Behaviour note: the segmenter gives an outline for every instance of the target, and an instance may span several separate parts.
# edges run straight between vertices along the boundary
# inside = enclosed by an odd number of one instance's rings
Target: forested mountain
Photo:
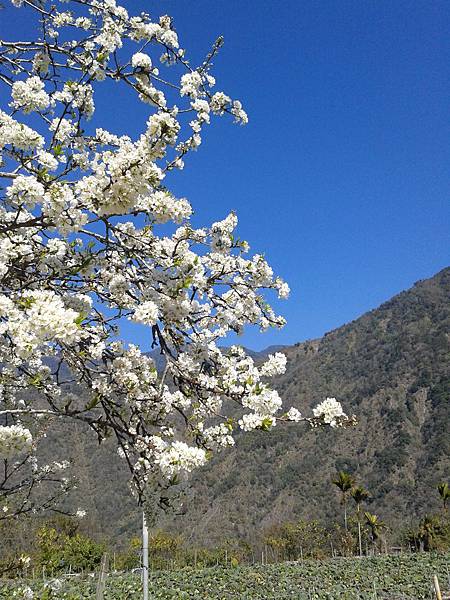
[[[352,473],[372,492],[370,510],[392,524],[408,520],[438,507],[435,484],[450,477],[450,380],[449,357],[450,313],[450,267],[430,279],[422,281],[362,317],[327,334],[323,338],[283,348],[288,358],[288,371],[278,379],[277,386],[286,404],[305,411],[326,396],[334,396],[342,402],[347,412],[357,415],[358,427],[333,431],[311,430],[302,425],[277,426],[271,432],[256,432],[240,437],[235,447],[216,458],[194,478],[186,513],[182,519],[171,517],[161,524],[184,533],[188,539],[213,543],[228,536],[251,539],[272,522],[302,517],[328,520],[336,518],[340,511],[339,498],[330,482],[336,471],[342,469]],[[98,449],[83,431],[67,431],[64,450],[74,461],[80,484],[73,502],[88,509],[90,529],[116,536],[139,527],[139,516],[126,489],[127,474],[108,446]]]

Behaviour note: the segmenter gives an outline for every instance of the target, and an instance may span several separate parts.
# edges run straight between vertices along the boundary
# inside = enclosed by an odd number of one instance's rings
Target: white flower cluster
[[[231,98],[222,92],[217,92],[212,96],[211,103],[211,110],[216,114],[222,114],[231,102]]]
[[[81,339],[83,333],[77,321],[81,315],[72,309],[65,306],[63,300],[52,291],[36,291],[26,291],[14,301],[4,295],[0,295],[0,318],[4,319],[0,324],[0,335],[7,335],[11,338],[16,354],[22,358],[28,358],[33,351],[43,344],[56,341],[60,343],[71,344],[75,343]]]
[[[241,103],[224,92],[211,90],[216,84],[211,64],[221,44],[219,39],[206,60],[196,67],[180,45],[171,17],[164,15],[155,23],[144,13],[134,17],[114,0],[91,0],[87,3],[67,1],[68,11],[44,10],[27,2],[27,8],[43,24],[44,38],[28,42],[0,42],[1,55],[7,59],[6,99],[0,110],[0,174],[6,183],[0,194],[0,362],[2,374],[1,408],[37,415],[36,422],[56,417],[85,419],[100,437],[116,433],[121,453],[134,468],[133,479],[139,494],[152,477],[170,479],[205,464],[210,452],[234,445],[237,430],[269,429],[281,421],[303,421],[335,427],[347,421],[339,403],[330,398],[314,409],[314,418],[303,417],[295,407],[283,412],[281,397],[268,380],[286,371],[286,355],[278,351],[258,365],[239,347],[224,348],[228,334],[241,334],[249,326],[281,328],[285,322],[268,303],[269,292],[288,297],[290,287],[276,275],[261,253],[248,256],[249,245],[238,237],[238,217],[233,213],[205,228],[193,229],[191,202],[172,193],[170,171],[184,168],[187,155],[201,146],[203,130],[218,116],[226,114],[242,125],[249,121]],[[103,81],[122,86],[147,106],[148,114],[137,136],[118,135],[124,124],[117,122],[116,133],[101,127],[102,112],[97,112],[94,126],[95,94]],[[161,352],[161,369],[137,347],[120,342],[120,328],[127,318],[148,328],[151,344]],[[65,383],[76,381],[83,385],[83,406],[66,391]],[[23,389],[39,389],[39,410],[32,413],[34,400],[23,401]],[[13,110],[22,112],[23,123],[7,113],[10,92]],[[57,467],[34,468],[43,478]],[[173,64],[173,78],[158,71]]]
[[[226,253],[229,251],[233,243],[233,233],[236,228],[238,220],[236,215],[234,213],[230,213],[223,221],[213,223],[211,227],[212,241],[211,247],[213,251],[217,252]]]
[[[0,111],[0,150],[9,145],[19,150],[27,151],[42,148],[44,144],[44,138],[39,134],[28,126],[17,121],[1,110]]]
[[[112,138],[100,130],[96,130],[101,143],[114,142],[118,147],[114,150],[109,149],[96,155],[91,164],[92,174],[80,178],[75,186],[75,194],[78,204],[87,207],[92,211],[102,215],[125,214],[134,211],[154,212],[155,219],[159,222],[166,222],[170,217],[178,221],[191,215],[190,204],[184,200],[177,200],[168,193],[157,189],[164,176],[160,167],[156,164],[156,160],[165,154],[167,146],[175,143],[180,126],[172,114],[160,112],[154,115],[149,119],[145,133],[134,144],[128,137]],[[162,205],[166,200],[166,206]]]
[[[239,421],[240,428],[244,431],[250,431],[259,428],[261,428],[265,420],[270,427],[273,423],[272,419],[256,414],[245,414]]]
[[[219,448],[224,447],[234,446],[235,442],[234,438],[231,434],[232,428],[231,426],[224,423],[220,423],[219,425],[212,426],[206,429],[203,429],[202,434],[205,441],[209,447]]]
[[[53,99],[74,108],[77,108],[82,115],[87,119],[91,118],[95,109],[93,98],[93,87],[89,84],[84,84],[73,82],[65,83],[65,84],[62,90],[53,94]]]
[[[337,427],[341,422],[346,420],[347,416],[344,412],[341,405],[335,398],[331,398],[327,397],[324,401],[319,404],[313,409],[313,413],[315,417],[321,420],[326,424],[332,427]]]
[[[157,322],[159,314],[159,310],[157,305],[151,301],[146,301],[138,305],[133,315],[132,319],[137,322],[152,326]]]
[[[193,72],[184,74],[181,78],[181,88],[180,92],[182,97],[186,95],[194,99],[195,99],[200,95],[201,91],[200,89],[202,85],[203,81],[201,76],[198,72],[194,71]]]
[[[185,442],[175,441],[168,443],[157,436],[153,436],[150,441],[154,448],[154,459],[159,468],[164,476],[170,478],[182,472],[189,473],[195,469],[205,464],[207,459],[205,450],[194,446],[188,446]]]
[[[73,20],[73,19],[72,15],[68,12],[61,12],[53,15],[53,22],[54,26],[59,28],[68,25],[72,24]]]
[[[131,63],[134,68],[141,68],[146,70],[150,70],[152,66],[152,62],[150,56],[149,57],[146,53],[139,52],[137,53],[136,53],[132,56]]]
[[[158,190],[151,195],[137,201],[137,205],[141,210],[145,210],[154,219],[156,223],[165,223],[172,221],[175,223],[180,223],[190,217],[192,213],[192,208],[189,202],[185,199],[177,199],[166,191]]]
[[[301,414],[299,410],[294,407],[291,407],[286,414],[287,420],[295,422],[299,422],[303,419]]]
[[[278,352],[273,355],[269,355],[268,358],[261,368],[261,376],[271,377],[285,373],[286,369],[287,359],[285,354]]]
[[[45,51],[39,51],[34,55],[33,60],[33,71],[37,72],[40,75],[45,75],[48,71],[51,60],[49,53]]]
[[[6,195],[11,204],[18,206],[22,204],[26,205],[28,209],[32,210],[35,206],[35,205],[43,200],[45,191],[44,186],[32,175],[27,176],[23,175],[19,175],[7,189]]]
[[[147,406],[143,404],[144,401],[148,402],[160,397],[156,395],[155,384],[157,377],[157,372],[152,358],[141,353],[140,349],[136,345],[131,345],[127,350],[123,350],[122,345],[118,343],[111,345],[109,349],[115,351],[116,355],[111,365],[111,370],[108,374],[104,372],[101,377],[94,381],[93,387],[100,393],[106,397],[114,392],[119,393],[125,389],[128,404],[133,400],[138,401],[142,410]]]
[[[19,425],[12,425],[10,426],[0,426],[0,459],[10,459],[15,457],[18,455],[30,452],[32,448],[33,439],[29,430]]]
[[[71,138],[75,135],[76,131],[76,127],[74,123],[69,119],[61,117],[53,119],[49,126],[49,130],[54,132],[54,138],[64,146],[68,146],[71,142]]]
[[[13,83],[11,95],[12,95],[13,100],[11,104],[13,108],[23,110],[24,113],[29,113],[35,111],[41,111],[46,109],[50,103],[50,99],[48,95],[45,91],[45,86],[43,81],[37,76],[33,76],[24,81],[17,81]]]

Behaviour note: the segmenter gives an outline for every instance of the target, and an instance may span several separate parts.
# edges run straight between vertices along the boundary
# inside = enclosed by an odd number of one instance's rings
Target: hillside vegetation
[[[355,475],[371,492],[369,511],[378,514],[390,525],[405,526],[417,516],[438,510],[439,500],[435,492],[436,483],[448,479],[450,471],[450,383],[449,360],[450,304],[450,267],[429,279],[421,282],[356,320],[327,334],[320,340],[309,341],[283,349],[288,358],[288,370],[276,383],[286,404],[305,410],[327,396],[337,396],[348,412],[357,414],[359,424],[356,428],[326,432],[293,425],[275,427],[271,432],[255,432],[240,439],[234,449],[224,452],[194,478],[183,518],[168,517],[161,525],[183,534],[187,540],[197,543],[214,543],[227,537],[253,540],[262,530],[277,522],[302,518],[330,521],[342,518],[339,497],[330,482],[336,471],[344,470]],[[83,506],[89,512],[86,527],[90,533],[110,534],[117,538],[139,528],[140,519],[126,485],[128,474],[108,442],[99,448],[94,440],[81,429],[67,429],[63,446],[50,448],[53,455],[72,458],[80,484],[71,501],[74,506]]]
[[[411,289],[398,295],[375,310],[315,341],[307,342],[286,349],[289,369],[276,383],[286,403],[301,409],[315,404],[326,395],[336,396],[345,405],[347,412],[357,414],[359,425],[354,429],[333,431],[307,430],[297,426],[277,427],[268,433],[256,432],[239,440],[235,448],[217,459],[197,477],[194,486],[195,501],[189,503],[187,518],[178,524],[194,539],[211,539],[213,533],[220,539],[227,535],[251,537],[253,532],[273,523],[298,518],[335,520],[341,512],[338,496],[329,483],[336,471],[344,470],[354,474],[371,492],[370,511],[381,515],[386,522],[397,525],[438,508],[435,485],[450,474],[450,344],[450,268],[428,280],[419,282]]]

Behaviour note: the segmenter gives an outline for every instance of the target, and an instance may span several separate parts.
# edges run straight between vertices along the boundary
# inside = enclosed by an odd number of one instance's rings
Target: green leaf
[[[264,418],[260,427],[261,430],[266,431],[270,430],[270,429],[272,426],[273,422],[271,418],[267,417],[265,419]]]
[[[92,398],[89,403],[86,404],[85,408],[86,410],[90,410],[96,407],[98,404],[100,400],[100,396],[97,394],[95,394]]]
[[[85,312],[81,312],[78,317],[74,320],[75,324],[79,327],[81,327],[84,320],[88,315],[89,314]]]

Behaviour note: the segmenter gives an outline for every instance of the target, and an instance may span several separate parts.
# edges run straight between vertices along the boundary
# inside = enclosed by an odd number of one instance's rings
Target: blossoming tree
[[[191,206],[188,200],[176,197],[169,189],[170,171],[183,169],[187,154],[200,146],[202,132],[216,116],[225,115],[244,125],[248,120],[240,102],[217,90],[211,67],[223,41],[219,38],[200,66],[192,65],[168,15],[154,20],[147,14],[132,16],[113,0],[74,0],[59,7],[43,0],[12,0],[15,6],[37,20],[35,39],[0,41],[0,178],[0,408],[0,519],[52,506],[69,482],[60,472],[68,466],[64,461],[41,465],[36,455],[40,440],[58,420],[82,421],[102,440],[114,436],[119,454],[129,466],[133,487],[140,502],[150,481],[160,504],[168,503],[167,487],[208,460],[212,452],[233,445],[236,431],[273,428],[277,421],[306,421],[312,425],[342,426],[351,422],[335,399],[327,399],[304,418],[297,409],[282,410],[280,395],[269,386],[269,378],[285,371],[286,357],[278,352],[258,366],[239,346],[226,347],[226,335],[252,324],[263,329],[284,326],[284,319],[276,315],[266,300],[267,290],[274,290],[280,298],[288,297],[289,289],[259,253],[248,257],[249,246],[235,236],[237,217],[232,213],[208,227],[196,229],[190,224]],[[94,114],[96,89],[113,83],[129,89],[131,101],[145,103],[148,115],[136,139],[101,128],[102,115]],[[120,339],[120,325],[127,319],[145,325],[152,345],[162,354],[164,367],[157,369],[152,357]],[[44,482],[57,487],[46,497],[33,494]]]

